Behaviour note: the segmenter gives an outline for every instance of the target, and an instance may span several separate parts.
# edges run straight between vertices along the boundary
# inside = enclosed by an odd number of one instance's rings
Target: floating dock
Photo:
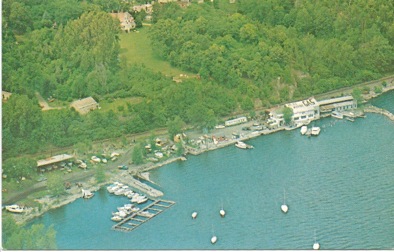
[[[148,221],[154,217],[161,213],[175,204],[176,203],[172,201],[159,199],[150,204],[141,210],[132,214],[116,224],[111,228],[114,230],[128,232],[132,231],[138,227],[142,224]]]

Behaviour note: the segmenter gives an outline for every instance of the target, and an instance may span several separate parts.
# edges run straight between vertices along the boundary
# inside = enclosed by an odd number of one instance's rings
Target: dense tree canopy
[[[219,118],[230,116],[234,112],[248,113],[254,109],[257,101],[264,106],[301,98],[334,89],[377,78],[394,71],[394,2],[382,0],[343,1],[339,0],[266,0],[244,0],[231,4],[224,0],[198,4],[193,2],[185,9],[176,3],[154,4],[153,23],[149,30],[152,47],[156,54],[176,67],[195,74],[195,78],[188,78],[177,84],[170,77],[141,65],[128,65],[126,59],[120,57],[119,36],[119,22],[111,17],[107,12],[120,11],[130,11],[131,6],[120,0],[103,1],[99,0],[76,1],[56,0],[50,1],[4,0],[2,9],[3,61],[3,89],[13,93],[10,100],[3,105],[3,155],[5,159],[24,153],[33,153],[46,148],[77,145],[82,142],[121,136],[125,134],[147,131],[159,127],[171,126],[171,136],[182,122],[208,129],[213,127]],[[93,111],[84,117],[69,108],[42,112],[37,104],[35,91],[46,97],[52,96],[61,101],[68,102],[91,95],[98,101],[112,102],[118,98],[138,98],[139,102],[132,103],[107,111]]]

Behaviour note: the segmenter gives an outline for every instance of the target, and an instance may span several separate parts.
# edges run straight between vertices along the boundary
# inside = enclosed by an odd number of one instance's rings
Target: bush
[[[374,88],[374,92],[378,94],[378,93],[382,93],[382,87],[380,86],[375,86]]]

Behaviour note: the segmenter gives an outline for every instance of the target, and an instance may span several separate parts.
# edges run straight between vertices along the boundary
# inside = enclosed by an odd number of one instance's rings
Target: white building
[[[291,108],[293,112],[292,121],[296,124],[302,124],[307,123],[310,121],[315,120],[320,118],[320,110],[319,103],[313,98],[309,98],[309,99],[286,104],[285,107]]]
[[[323,114],[332,113],[330,112],[336,111],[340,112],[343,111],[357,108],[357,101],[351,96],[345,96],[341,97],[323,100],[318,102],[319,103],[320,111]]]
[[[225,126],[231,126],[239,124],[246,122],[247,122],[247,118],[245,117],[240,117],[238,118],[226,121],[225,122]]]

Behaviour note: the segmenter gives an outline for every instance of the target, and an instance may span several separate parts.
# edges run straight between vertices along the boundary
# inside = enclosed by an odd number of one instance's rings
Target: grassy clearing
[[[148,31],[149,27],[145,26],[136,32],[126,33],[122,33],[120,36],[120,44],[121,50],[120,57],[126,57],[129,64],[143,64],[147,67],[155,71],[160,72],[166,75],[171,76],[178,76],[181,74],[185,74],[192,75],[193,73],[186,72],[171,66],[167,61],[162,60],[155,56],[151,47],[150,40],[148,37]]]
[[[100,111],[102,112],[106,112],[111,110],[115,112],[118,112],[119,109],[117,108],[123,107],[126,111],[127,107],[127,104],[136,104],[141,102],[142,100],[142,98],[138,97],[133,97],[129,98],[118,98],[111,101],[106,100],[100,101],[100,107],[101,107]]]

